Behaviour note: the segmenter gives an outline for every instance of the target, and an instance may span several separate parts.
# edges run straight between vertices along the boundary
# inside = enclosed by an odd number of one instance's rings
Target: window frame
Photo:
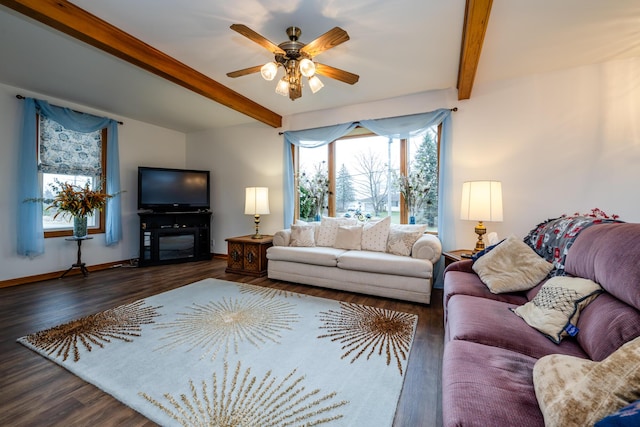
[[[336,212],[335,188],[336,184],[336,172],[335,145],[338,140],[330,142],[326,145],[327,151],[327,170],[329,182],[328,205],[328,216],[335,216]],[[300,195],[299,188],[300,182],[299,178],[300,172],[300,147],[292,144],[291,148],[294,167],[294,188],[296,189],[294,203],[294,220],[300,220]],[[400,160],[399,170],[401,174],[407,175],[409,168],[409,141],[405,138],[399,139],[400,145]],[[339,138],[339,140],[376,136],[380,136],[359,125],[349,134]],[[437,165],[436,173],[439,178],[440,175],[440,156],[442,133],[442,123],[437,125],[436,133]],[[408,224],[409,220],[409,213],[406,208],[402,194],[400,194],[400,224]],[[427,233],[437,235],[437,231],[427,231]],[[441,195],[438,194],[438,201]]]
[[[106,182],[107,174],[107,161],[107,129],[106,127],[101,130],[101,159],[102,175],[97,178],[102,182]],[[97,225],[87,228],[88,235],[105,233],[106,227],[105,215],[106,207],[105,209],[101,209],[94,215],[97,215]],[[44,230],[44,238],[66,237],[73,235],[73,224],[68,227],[48,230]],[[36,113],[36,156],[38,157],[37,161],[39,162],[41,137],[40,124],[40,114]],[[40,192],[41,197],[44,191],[43,172],[38,171]]]

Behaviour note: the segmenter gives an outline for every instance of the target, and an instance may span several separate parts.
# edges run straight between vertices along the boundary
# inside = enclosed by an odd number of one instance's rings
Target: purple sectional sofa
[[[582,310],[577,321],[578,334],[565,338],[558,345],[517,316],[512,310],[532,300],[552,274],[530,290],[495,294],[490,291],[473,269],[473,260],[464,260],[451,264],[445,272],[444,283],[445,339],[442,380],[443,423],[445,427],[460,426],[520,426],[543,427],[545,422],[534,387],[533,367],[539,359],[545,355],[562,354],[601,362],[624,344],[640,336],[640,224],[616,223],[597,223],[584,229],[564,248],[555,248],[555,254],[564,253],[561,275],[591,279],[602,287],[603,291]]]

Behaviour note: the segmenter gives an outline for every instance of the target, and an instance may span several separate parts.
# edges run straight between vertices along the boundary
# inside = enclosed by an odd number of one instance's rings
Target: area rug
[[[402,386],[417,319],[416,315],[331,300],[290,292],[214,279],[201,281],[20,338],[19,342],[103,390],[158,424],[165,426],[294,426],[300,425],[355,426],[391,426]]]

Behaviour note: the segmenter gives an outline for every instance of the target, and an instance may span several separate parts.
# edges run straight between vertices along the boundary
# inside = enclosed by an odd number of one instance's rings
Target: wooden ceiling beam
[[[457,84],[459,100],[469,99],[471,94],[478,65],[492,5],[492,0],[466,0],[465,15],[462,38],[462,42]]]
[[[31,18],[139,67],[223,105],[275,128],[282,127],[282,116],[264,107],[158,50],[116,27],[65,0],[0,0],[1,4]]]

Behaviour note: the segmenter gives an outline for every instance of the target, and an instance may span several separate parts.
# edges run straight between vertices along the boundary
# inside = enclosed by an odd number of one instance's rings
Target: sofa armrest
[[[424,234],[414,243],[411,254],[413,258],[425,259],[430,261],[434,264],[439,261],[442,253],[442,248],[441,243],[437,236],[430,234]]]
[[[476,274],[472,268],[473,262],[471,259],[463,259],[463,260],[451,263],[445,270],[445,274],[449,271],[458,271],[468,273]]]
[[[276,246],[289,246],[290,242],[291,230],[289,229],[284,229],[276,232],[273,236],[273,245]]]

